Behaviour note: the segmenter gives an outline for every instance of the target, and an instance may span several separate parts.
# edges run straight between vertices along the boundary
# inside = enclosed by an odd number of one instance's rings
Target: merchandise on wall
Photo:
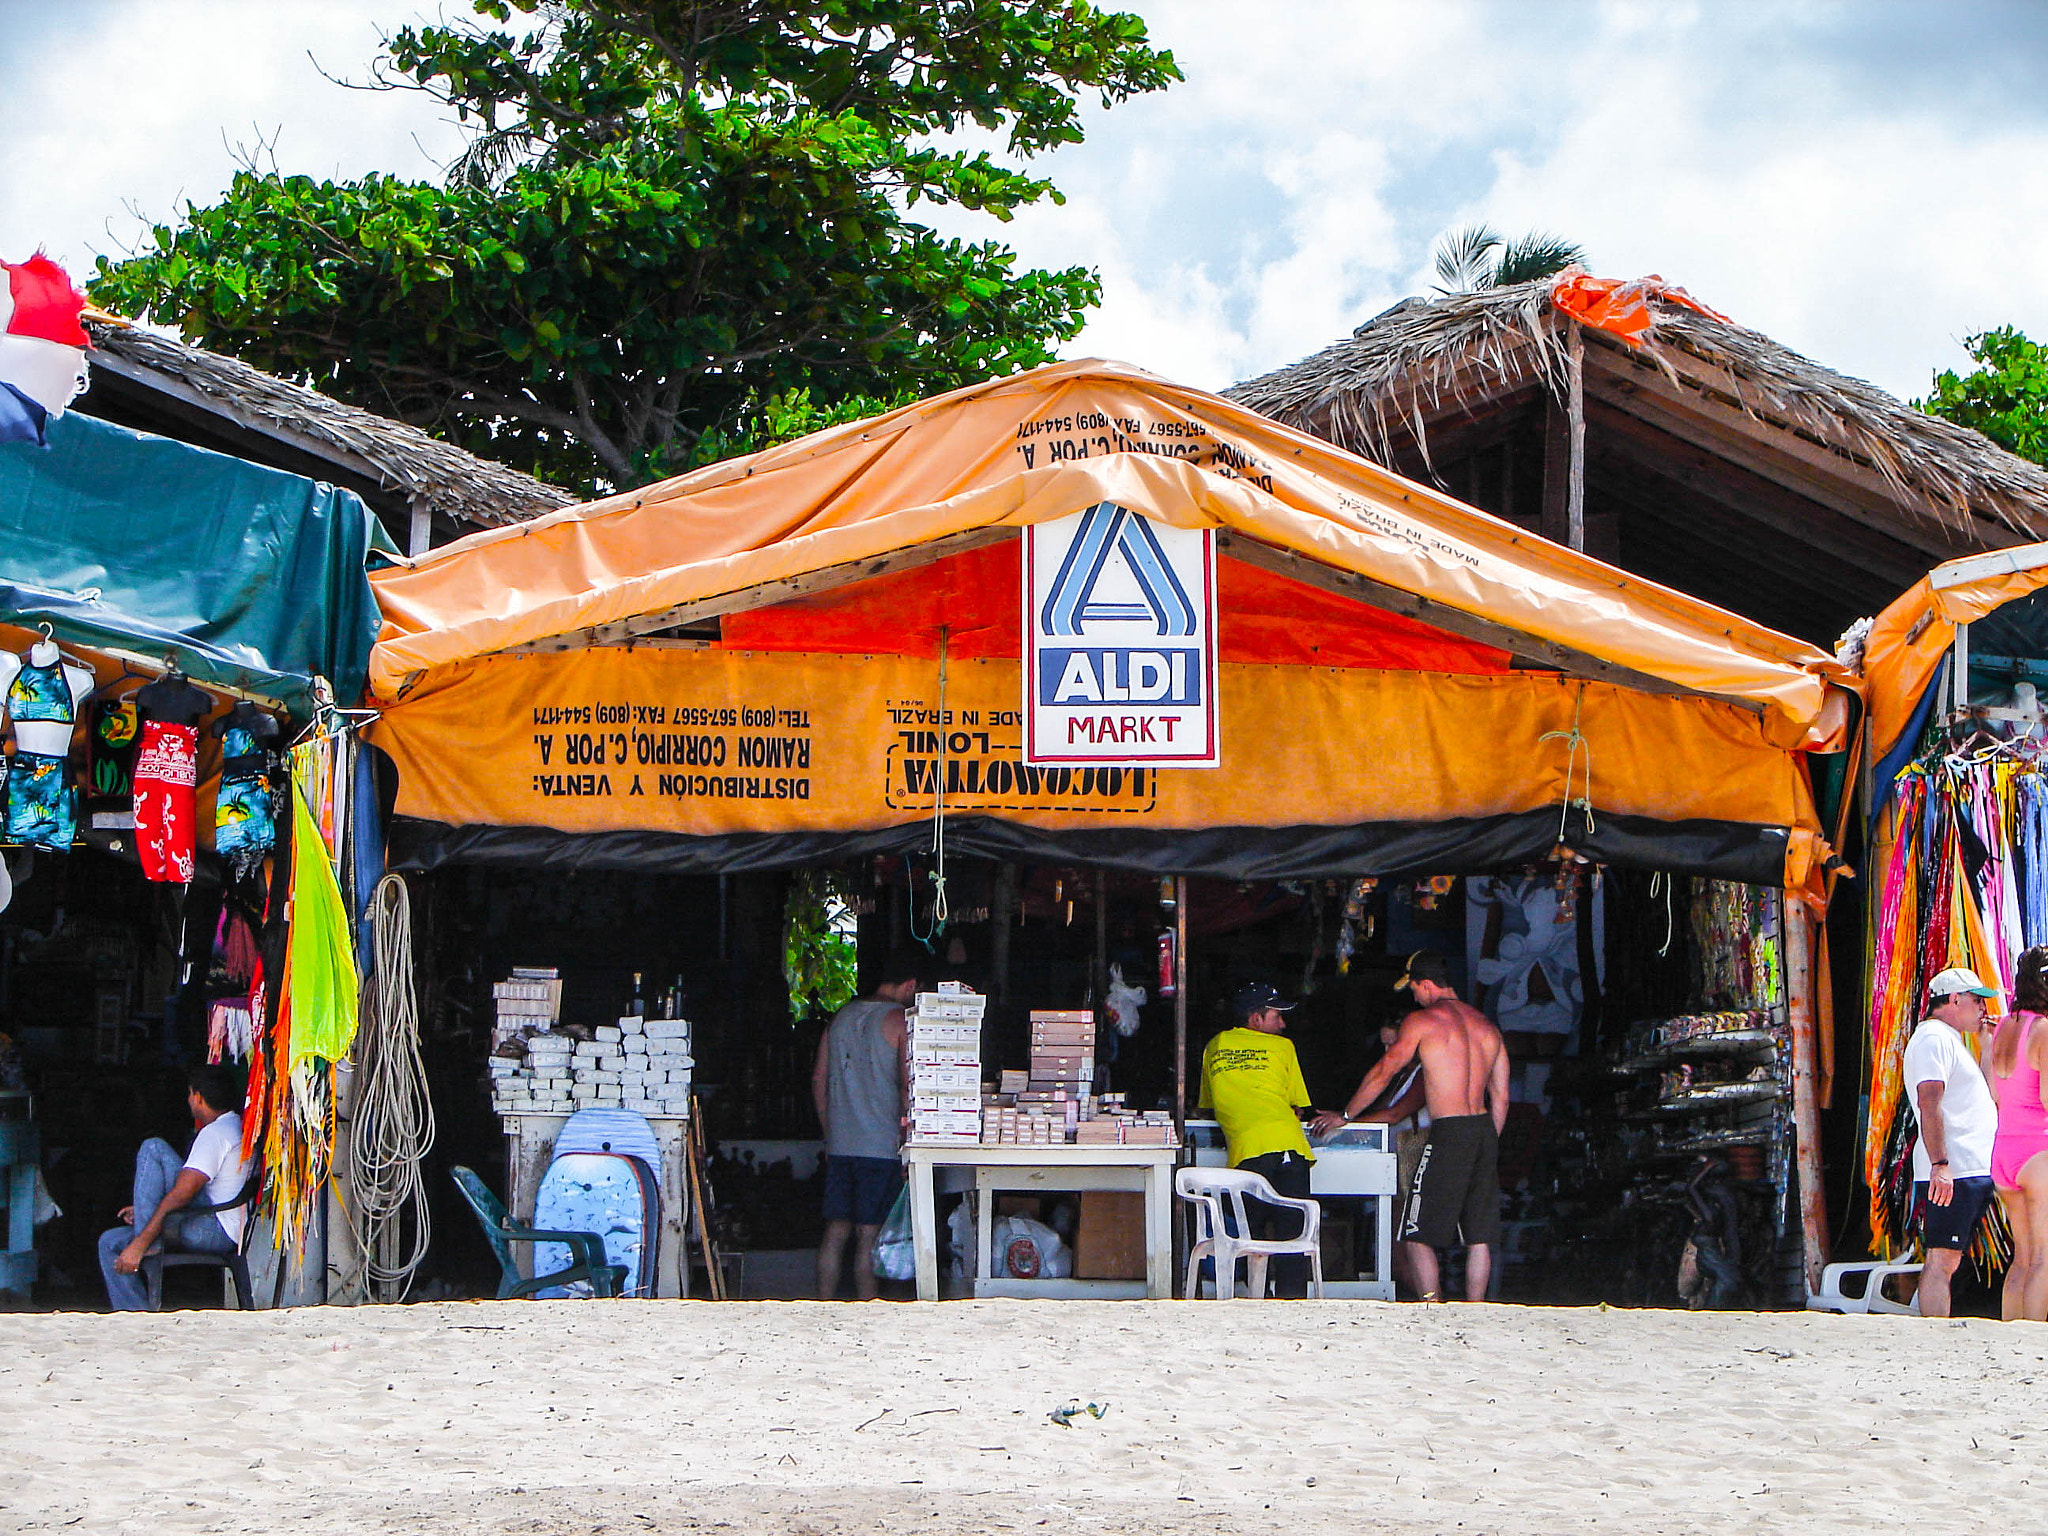
[[[1634,1304],[1729,1307],[1770,1305],[1799,1300],[1797,1205],[1782,900],[1780,893],[1730,882],[1608,873],[1609,953],[1626,964],[1609,968],[1602,1027],[1584,1055],[1556,1064],[1544,1152],[1515,1215],[1535,1228],[1546,1258],[1528,1273],[1572,1278],[1601,1299]]]
[[[1869,1068],[1868,1119],[1863,1151],[1873,1249],[1896,1254],[1914,1232],[1912,1156],[1918,1132],[1902,1073],[1906,1044],[1923,1016],[1927,980],[1950,966],[1966,966],[2009,996],[2021,952],[2048,941],[2048,784],[2040,775],[2044,744],[2034,731],[2011,736],[1965,727],[1960,742],[1946,729],[1898,775],[1881,815],[1883,867],[1872,887],[1871,964],[1868,993]],[[2010,1240],[1995,1202],[1973,1244],[1974,1257],[2001,1262]]]

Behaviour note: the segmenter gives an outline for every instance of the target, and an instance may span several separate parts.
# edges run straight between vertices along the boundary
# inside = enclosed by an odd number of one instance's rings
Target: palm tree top
[[[1434,266],[1440,282],[1438,292],[1445,295],[1485,290],[1553,276],[1571,266],[1585,264],[1585,251],[1579,244],[1545,231],[1531,231],[1511,240],[1483,222],[1454,228],[1440,237],[1435,247]]]

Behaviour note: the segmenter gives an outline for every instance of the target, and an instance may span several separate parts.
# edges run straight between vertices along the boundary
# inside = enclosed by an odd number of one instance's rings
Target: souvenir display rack
[[[1681,881],[1658,890],[1659,915],[1652,940],[1670,940],[1666,988],[1685,987],[1687,1011],[1636,1019],[1606,1034],[1603,1051],[1561,1061],[1548,1086],[1555,1106],[1542,1165],[1518,1217],[1547,1224],[1550,1262],[1541,1269],[1560,1283],[1567,1277],[1608,1299],[1655,1305],[1677,1304],[1680,1263],[1694,1218],[1686,1203],[1686,1184],[1710,1157],[1725,1165],[1741,1210],[1744,1279],[1753,1304],[1779,1300],[1785,1224],[1793,1218],[1791,1059],[1784,983],[1781,897],[1775,891],[1715,881]],[[1640,1005],[1616,986],[1607,1000],[1611,1009]],[[1581,1300],[1563,1292],[1534,1299]]]

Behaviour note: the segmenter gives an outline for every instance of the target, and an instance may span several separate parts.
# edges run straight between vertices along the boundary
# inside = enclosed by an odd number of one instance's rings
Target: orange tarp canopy
[[[1881,759],[1895,747],[1955,639],[1957,627],[1984,618],[2007,603],[2048,585],[2048,542],[1964,557],[1938,566],[1878,615],[1866,640],[1863,672],[1873,760]]]
[[[386,624],[371,663],[373,690],[387,700],[435,669],[907,550],[974,529],[1019,528],[1110,500],[1174,526],[1224,528],[1262,544],[1686,689],[1743,702],[1758,714],[1763,740],[1784,750],[1816,744],[1834,662],[1810,646],[1552,543],[1203,391],[1180,387],[1124,365],[1080,360],[956,392],[636,491],[472,536],[372,575]],[[1462,660],[1441,670],[1492,669],[1498,658],[1426,627],[1378,626],[1386,645]],[[1284,650],[1287,613],[1265,613],[1239,628]],[[779,620],[759,618],[763,647],[773,644]],[[822,608],[847,623],[863,622],[843,604]],[[1241,594],[1259,601],[1259,583],[1243,581]]]
[[[435,673],[382,714],[371,735],[398,763],[403,814],[449,826],[540,827],[578,834],[645,832],[701,837],[805,831],[851,833],[931,821],[941,778],[949,817],[992,817],[1045,830],[1129,835],[1206,829],[1462,822],[1534,814],[1556,838],[1562,802],[1590,794],[1596,819],[1777,827],[1786,884],[1807,885],[1821,848],[1800,756],[1760,746],[1754,717],[1732,706],[1532,673],[1454,676],[1390,669],[1224,663],[1220,673],[1225,769],[1035,769],[1021,761],[1013,715],[1021,687],[1015,658],[951,656],[943,699],[952,740],[939,761],[938,666],[924,656],[738,652],[719,648],[601,647],[477,660]],[[1591,746],[1575,753],[1565,738],[1577,728]]]

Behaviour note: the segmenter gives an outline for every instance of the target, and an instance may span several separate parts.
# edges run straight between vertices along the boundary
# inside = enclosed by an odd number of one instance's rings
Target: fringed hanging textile
[[[1902,1240],[1891,1213],[1894,1208],[1890,1198],[1893,1135],[1900,1105],[1903,1051],[1918,1012],[1914,1002],[1920,994],[1921,886],[1926,866],[1919,856],[1927,780],[1915,770],[1902,778],[1890,812],[1894,841],[1875,919],[1868,1022],[1871,1038],[1869,1110],[1864,1162],[1865,1182],[1870,1195],[1869,1223],[1874,1239],[1889,1251]]]
[[[297,1247],[330,1172],[336,1125],[333,1069],[347,1054],[356,1030],[359,985],[346,907],[334,875],[331,851],[313,811],[324,801],[332,811],[333,755],[326,742],[315,741],[292,748],[290,924],[278,1018],[267,1068],[272,1077],[264,1144],[280,1231]]]
[[[1869,996],[1870,1072],[1864,1163],[1873,1251],[1889,1255],[1906,1248],[1915,1227],[1911,1158],[1919,1134],[1902,1079],[1903,1052],[1922,1016],[1928,979],[1945,968],[1965,965],[2002,990],[2009,990],[2021,951],[2048,941],[2048,788],[2034,766],[2003,747],[1977,754],[1951,754],[1942,746],[1905,770],[1894,783],[1887,819],[1892,840],[1882,888],[1874,892]],[[2009,1228],[1995,1203],[1972,1243],[1971,1255],[1981,1268],[2001,1263],[2010,1246]]]
[[[294,748],[265,921],[265,942],[250,982],[251,1044],[244,1130],[244,1153],[261,1157],[266,1173],[266,1194],[281,1244],[297,1250],[328,1181],[336,1128],[334,1065],[346,1057],[356,1032],[359,983],[346,906],[334,874],[332,847],[322,834],[316,810],[325,804],[329,821],[334,821],[334,739],[324,737]]]

